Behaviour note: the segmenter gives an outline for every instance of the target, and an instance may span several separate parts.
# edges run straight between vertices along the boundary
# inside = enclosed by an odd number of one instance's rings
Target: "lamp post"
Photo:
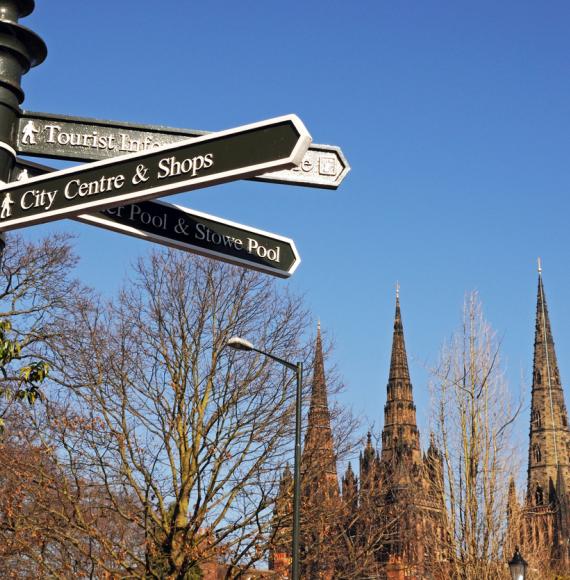
[[[527,567],[527,563],[520,554],[519,547],[517,546],[514,553],[513,557],[508,563],[511,575],[512,580],[525,580],[526,576]]]
[[[256,348],[248,341],[239,337],[231,337],[226,344],[226,345],[237,350],[257,352],[275,361],[292,370],[296,373],[296,392],[295,435],[294,468],[293,520],[292,539],[292,580],[299,580],[299,551],[300,529],[300,472],[301,438],[302,398],[302,385],[303,363],[299,361],[295,364],[275,356],[269,353]]]

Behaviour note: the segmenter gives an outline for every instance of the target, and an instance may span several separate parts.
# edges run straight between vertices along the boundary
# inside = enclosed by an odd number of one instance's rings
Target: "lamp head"
[[[523,558],[519,551],[519,547],[517,545],[513,558],[508,563],[511,574],[512,580],[523,580],[526,578],[527,562]]]
[[[226,345],[237,350],[250,351],[254,349],[254,347],[252,343],[240,337],[234,336],[227,341]]]

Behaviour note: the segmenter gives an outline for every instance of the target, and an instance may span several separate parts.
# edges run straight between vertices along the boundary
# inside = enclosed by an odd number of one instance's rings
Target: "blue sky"
[[[400,283],[404,324],[420,425],[425,443],[428,426],[427,365],[435,359],[441,344],[459,323],[464,293],[478,289],[488,318],[501,337],[512,388],[529,396],[536,297],[536,257],[542,256],[545,285],[562,379],[570,385],[570,232],[568,226],[570,181],[568,145],[570,130],[570,4],[566,1],[390,1],[316,2],[256,0],[191,1],[103,0],[92,2],[38,0],[35,13],[20,22],[40,34],[48,44],[48,60],[23,77],[26,110],[218,131],[288,113],[298,113],[317,143],[340,145],[353,170],[337,191],[242,181],[171,197],[172,202],[293,238],[304,261],[289,282],[279,282],[306,296],[307,302],[336,345],[334,359],[348,387],[341,400],[381,426],[390,352],[396,280]],[[148,243],[68,221],[28,229],[31,237],[62,229],[76,233],[82,280],[106,292],[116,290],[133,260],[150,249]],[[520,427],[522,445],[527,444],[528,405]]]

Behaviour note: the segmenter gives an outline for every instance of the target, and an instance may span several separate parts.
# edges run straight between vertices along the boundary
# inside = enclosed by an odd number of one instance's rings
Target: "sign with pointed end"
[[[94,161],[112,158],[121,155],[149,150],[192,137],[204,136],[208,132],[192,129],[181,129],[156,125],[149,125],[25,111],[20,113],[16,130],[16,150],[22,154],[42,157],[80,161]],[[339,146],[311,144],[299,165],[293,168],[267,172],[250,178],[252,180],[330,189],[337,189],[351,169]]]
[[[114,231],[237,265],[286,279],[293,273],[301,262],[294,243],[291,239],[175,205],[159,201],[143,201],[90,214],[82,214],[73,219]]]
[[[88,164],[4,185],[0,189],[0,231],[71,217],[82,213],[105,209],[252,176],[263,172],[296,166],[300,163],[310,144],[311,138],[303,124],[294,114],[220,132],[189,139],[155,149]]]

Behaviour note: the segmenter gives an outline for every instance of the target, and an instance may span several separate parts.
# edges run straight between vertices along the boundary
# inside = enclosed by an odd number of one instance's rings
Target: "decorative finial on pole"
[[[317,331],[319,335],[321,331],[321,323],[320,319],[318,319],[317,326]]]
[[[542,272],[542,268],[541,259],[539,256],[537,260],[538,264],[538,272],[540,276]]]
[[[396,283],[396,298],[399,299],[399,295],[400,287],[398,280]]]
[[[11,175],[15,162],[16,153],[13,148],[15,139],[14,131],[20,111],[20,105],[24,99],[24,92],[21,87],[21,78],[31,67],[36,66],[43,62],[47,55],[47,48],[43,40],[34,32],[18,23],[19,18],[27,17],[34,9],[35,5],[34,0],[0,0],[0,146],[0,182],[12,182]],[[0,233],[0,264],[2,259],[2,254],[6,243],[4,233]]]

